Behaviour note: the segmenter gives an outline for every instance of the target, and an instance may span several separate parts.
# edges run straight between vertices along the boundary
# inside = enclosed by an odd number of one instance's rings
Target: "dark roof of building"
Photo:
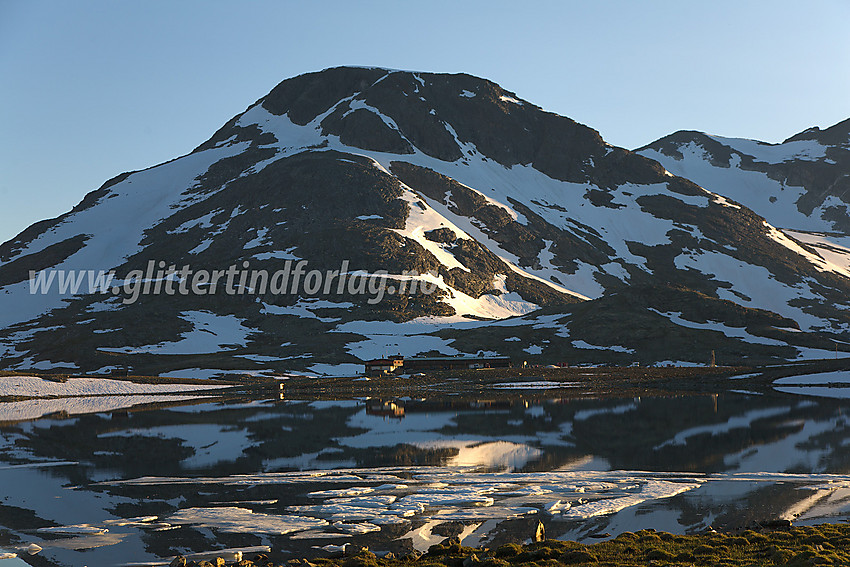
[[[466,362],[496,360],[506,360],[511,358],[508,356],[440,356],[436,357],[415,357],[405,358],[405,361],[462,361]]]

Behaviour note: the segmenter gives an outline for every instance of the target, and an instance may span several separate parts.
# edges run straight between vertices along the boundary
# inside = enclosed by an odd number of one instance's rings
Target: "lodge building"
[[[511,366],[511,359],[507,356],[470,356],[461,355],[457,356],[417,357],[406,358],[399,356],[365,361],[365,375],[400,374],[406,374],[425,371],[491,368],[505,368]]]

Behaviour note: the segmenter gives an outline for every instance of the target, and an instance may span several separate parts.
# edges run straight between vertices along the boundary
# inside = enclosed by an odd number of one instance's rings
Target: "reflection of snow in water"
[[[62,412],[70,415],[74,415],[107,412],[143,404],[183,402],[199,398],[191,396],[165,395],[109,395],[103,396],[43,399],[33,399],[10,402],[0,403],[0,422],[13,422],[34,419],[50,414]]]
[[[668,446],[677,445],[681,446],[686,445],[688,439],[701,435],[709,434],[715,436],[736,429],[746,428],[750,427],[752,423],[759,420],[786,414],[792,410],[791,406],[755,410],[748,412],[743,415],[730,417],[726,422],[722,423],[698,426],[677,432],[674,437],[656,446],[656,450]]]
[[[317,452],[304,454],[292,457],[279,457],[271,459],[265,459],[263,462],[263,470],[293,469],[301,470],[310,469],[324,469],[347,468],[354,467],[358,463],[353,459],[348,459],[338,460],[328,459],[326,455],[338,453],[341,451],[335,448],[327,448]]]
[[[201,468],[225,461],[231,461],[240,457],[245,449],[251,445],[246,431],[208,424],[193,424],[189,425],[153,427],[142,429],[127,429],[100,435],[100,438],[146,436],[146,437],[173,438],[182,440],[184,446],[191,447],[194,451],[194,455],[181,463],[188,468]]]
[[[623,414],[638,409],[639,405],[635,402],[623,404],[612,407],[594,408],[595,409],[582,410],[575,413],[574,418],[575,421],[583,421],[595,416],[604,415],[614,415]]]
[[[505,441],[495,441],[461,448],[458,454],[450,459],[447,465],[460,467],[467,466],[485,466],[489,468],[496,468],[506,470],[513,470],[522,468],[529,462],[539,458],[544,454],[541,450],[528,446]]]
[[[364,409],[353,415],[348,419],[347,426],[354,429],[362,429],[367,431],[363,434],[336,439],[340,444],[350,447],[358,448],[373,447],[391,447],[403,443],[417,445],[450,438],[434,431],[454,424],[456,412],[441,412],[409,414],[402,420],[390,419],[368,415]]]
[[[352,428],[366,429],[366,433],[336,439],[341,445],[355,448],[376,447],[391,447],[401,444],[408,444],[423,449],[457,449],[458,453],[445,462],[449,466],[480,466],[493,469],[508,470],[519,469],[542,456],[543,451],[526,443],[533,441],[550,445],[570,445],[561,438],[564,433],[563,428],[555,432],[539,432],[536,436],[504,435],[497,442],[487,435],[448,435],[437,431],[455,425],[457,412],[409,413],[401,421],[368,415],[365,411],[360,411],[349,418],[347,425]],[[533,406],[534,410],[531,415],[541,416],[546,412],[541,406]]]
[[[43,552],[52,562],[75,565],[70,550],[88,548],[87,564],[115,564],[128,557],[149,558],[144,538],[167,538],[155,531],[170,529],[171,514],[193,520],[182,528],[207,536],[224,523],[248,544],[258,521],[277,528],[287,525],[298,527],[286,537],[317,543],[355,541],[358,534],[406,534],[421,546],[443,540],[429,529],[451,520],[464,523],[463,544],[487,543],[490,534],[519,528],[499,525],[508,518],[522,518],[515,527],[543,520],[551,537],[582,539],[601,532],[617,533],[651,527],[680,533],[699,531],[715,520],[723,522],[749,506],[764,511],[765,518],[785,516],[810,524],[850,512],[850,477],[806,474],[786,475],[758,471],[833,469],[842,449],[843,418],[831,408],[816,414],[816,402],[792,403],[786,397],[770,400],[767,394],[759,400],[735,406],[735,411],[681,419],[646,448],[660,443],[674,460],[679,451],[699,450],[707,442],[732,470],[757,472],[713,475],[611,471],[604,447],[597,454],[581,436],[613,415],[653,409],[649,400],[592,400],[518,404],[509,408],[477,407],[410,411],[402,420],[366,414],[363,401],[209,404],[164,412],[170,424],[183,419],[188,423],[142,429],[138,424],[157,420],[94,419],[42,420],[0,431],[0,457],[11,463],[30,464],[33,459],[28,441],[55,427],[104,426],[88,433],[94,438],[134,434],[178,439],[197,453],[181,465],[199,467],[237,460],[246,448],[266,440],[256,432],[268,429],[285,438],[324,424],[323,412],[331,412],[353,430],[332,431],[335,442],[304,443],[303,454],[283,457],[270,451],[255,471],[295,468],[305,472],[257,472],[225,477],[211,467],[205,476],[150,477],[90,485],[72,490],[63,489],[68,477],[60,468],[52,476],[30,469],[0,469],[0,483],[26,486],[0,503],[35,511],[50,526],[66,527],[84,523],[111,531],[98,535],[66,536]],[[420,449],[452,448],[441,467],[352,468],[360,449],[391,447],[404,443]],[[140,493],[198,495],[188,504],[175,497],[167,502],[184,510],[169,509],[162,519],[112,518],[120,503],[136,504]],[[552,472],[522,472],[529,464],[554,455]],[[115,478],[116,470],[101,468],[88,471],[88,481]],[[296,499],[273,506],[258,501],[278,491]],[[749,427],[777,432],[737,441],[740,432]],[[481,419],[458,419],[465,412],[476,413]]]
[[[801,448],[804,443],[818,435],[836,430],[839,419],[822,421],[798,421],[800,428],[798,432],[788,435],[777,441],[755,446],[744,450],[736,454],[728,455],[724,458],[724,463],[734,470],[745,472],[754,472],[767,470],[779,463],[787,463],[786,470],[810,470],[816,472],[824,470],[819,460],[828,453],[828,449],[817,450]]]
[[[834,517],[847,514],[850,509],[850,482],[838,481],[818,485],[801,487],[806,490],[813,491],[812,495],[791,506],[781,517],[792,520],[798,523],[807,523],[808,521]]]
[[[9,468],[0,470],[0,486],[15,489],[2,491],[2,505],[36,511],[38,517],[47,522],[44,527],[89,525],[99,527],[96,523],[113,516],[105,511],[121,504],[132,502],[130,498],[83,490],[70,490],[61,476],[34,468]],[[123,562],[128,557],[146,557],[148,553],[138,538],[125,538],[125,534],[86,535],[61,540],[35,541],[44,549],[40,554],[53,564],[78,565],[79,552],[75,549],[86,549],[86,562],[91,565],[111,565]],[[33,542],[33,534],[21,535],[21,541]],[[120,542],[121,546],[113,545]]]
[[[81,535],[90,534],[99,534],[107,532],[108,528],[97,527],[86,524],[77,524],[79,525],[61,526],[41,528],[37,530],[40,533]]]

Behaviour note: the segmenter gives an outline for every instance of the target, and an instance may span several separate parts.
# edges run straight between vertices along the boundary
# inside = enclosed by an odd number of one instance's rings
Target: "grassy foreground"
[[[431,547],[425,555],[412,554],[399,559],[391,555],[381,558],[364,549],[346,557],[307,560],[291,559],[286,562],[287,567],[489,567],[511,567],[515,566],[556,567],[563,565],[588,566],[763,566],[783,565],[791,567],[822,565],[850,565],[850,524],[825,524],[811,527],[799,527],[763,532],[748,530],[735,535],[712,533],[696,535],[677,535],[649,530],[625,533],[611,540],[588,545],[572,542],[549,540],[525,545],[507,544],[493,550],[462,547],[456,540]],[[259,555],[252,560],[244,559],[237,564],[241,567],[280,565],[264,555]]]

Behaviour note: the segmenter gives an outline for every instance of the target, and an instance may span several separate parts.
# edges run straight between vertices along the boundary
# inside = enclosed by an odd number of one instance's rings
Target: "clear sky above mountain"
[[[144,168],[189,152],[222,125],[285,78],[338,65],[368,65],[437,72],[464,72],[490,79],[530,101],[595,128],[608,142],[633,149],[680,128],[776,142],[813,125],[827,127],[850,116],[850,37],[847,33],[850,4],[843,0],[812,2],[558,2],[299,2],[147,1],[143,2],[0,0],[0,242],[7,240],[33,222],[65,212],[109,178],[124,171]]]

